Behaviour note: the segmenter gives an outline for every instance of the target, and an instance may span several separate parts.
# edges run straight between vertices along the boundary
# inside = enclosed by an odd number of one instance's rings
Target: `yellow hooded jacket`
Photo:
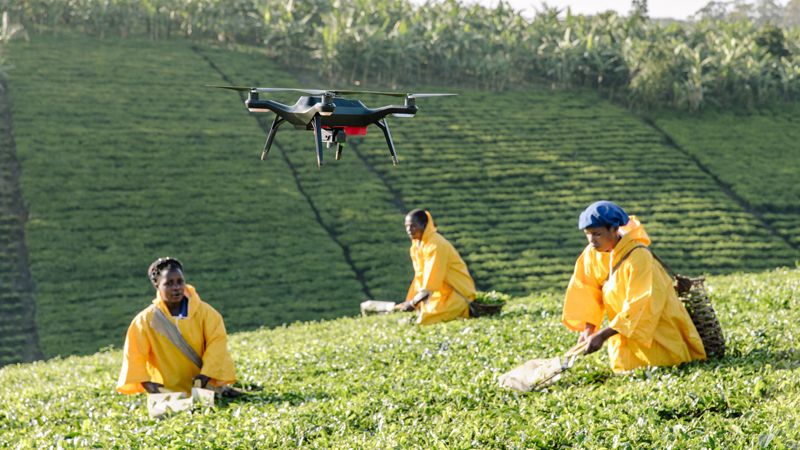
[[[622,258],[638,245],[649,245],[651,240],[635,216],[630,216],[630,222],[619,230],[624,234],[612,252],[597,252],[589,244],[578,259],[568,287],[562,317],[563,323],[572,330],[583,331],[587,323],[593,324],[598,331],[602,326],[604,312],[608,314],[609,326],[619,333],[608,339],[608,350],[613,370],[618,373],[642,366],[670,366],[706,357],[702,341],[688,313],[675,292],[670,277],[647,249],[638,249],[632,252],[611,277],[609,275],[616,259]]]
[[[169,390],[190,393],[192,386],[192,378],[201,374],[210,377],[209,383],[219,387],[236,381],[233,361],[227,349],[227,336],[222,317],[213,307],[202,301],[192,286],[187,285],[184,295],[189,298],[188,309],[188,318],[177,319],[172,317],[171,313],[159,294],[152,302],[168,317],[177,324],[181,334],[188,343],[203,360],[202,370],[191,361],[164,336],[153,329],[150,324],[155,312],[149,307],[137,315],[131,324],[127,333],[124,349],[124,359],[117,387],[117,391],[123,394],[133,394],[143,392],[142,382],[162,383]]]
[[[476,296],[474,282],[469,274],[466,264],[453,246],[437,232],[431,215],[426,211],[428,222],[421,239],[412,241],[410,253],[415,272],[415,276],[407,295],[407,300],[412,299],[421,290],[425,289],[433,293],[427,301],[416,306],[419,313],[416,323],[423,325],[469,317],[468,303],[462,296],[472,302]]]

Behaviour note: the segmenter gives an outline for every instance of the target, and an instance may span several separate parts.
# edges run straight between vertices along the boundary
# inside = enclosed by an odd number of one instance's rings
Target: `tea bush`
[[[399,314],[302,323],[232,335],[229,344],[242,385],[263,387],[262,391],[234,401],[223,400],[213,409],[199,409],[160,421],[149,420],[142,396],[122,396],[113,391],[121,360],[120,351],[105,351],[92,355],[0,368],[0,442],[10,448],[228,448],[247,449],[288,448],[367,449],[406,448],[472,448],[517,449],[554,448],[793,449],[800,444],[799,420],[800,358],[797,323],[800,318],[800,270],[781,269],[763,273],[711,277],[708,284],[730,347],[723,360],[695,362],[678,367],[640,369],[619,377],[611,373],[605,350],[579,360],[560,382],[546,392],[522,395],[497,388],[497,376],[531,358],[556,356],[574,344],[577,334],[566,330],[560,320],[561,297],[548,294],[514,299],[500,316],[457,321],[423,328],[398,324]]]

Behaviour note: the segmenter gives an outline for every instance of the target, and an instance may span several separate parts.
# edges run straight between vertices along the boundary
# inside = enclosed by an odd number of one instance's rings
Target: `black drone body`
[[[387,142],[394,165],[398,163],[395,149],[386,119],[387,115],[395,115],[399,117],[412,117],[419,111],[415,103],[415,98],[454,95],[456,94],[410,94],[390,92],[286,89],[280,88],[256,88],[225,86],[210,86],[215,87],[250,92],[245,104],[250,112],[274,112],[276,116],[269,133],[261,159],[265,160],[269,152],[279,127],[288,122],[298,130],[314,130],[318,165],[323,166],[322,144],[326,143],[328,148],[337,145],[336,160],[340,159],[347,135],[366,135],[367,126],[374,125],[381,129]],[[341,98],[342,94],[368,94],[385,95],[405,98],[405,105],[390,105],[375,109],[368,108],[362,102]],[[295,105],[287,105],[272,100],[259,100],[259,92],[277,92],[279,91],[294,91],[310,94],[301,97]]]

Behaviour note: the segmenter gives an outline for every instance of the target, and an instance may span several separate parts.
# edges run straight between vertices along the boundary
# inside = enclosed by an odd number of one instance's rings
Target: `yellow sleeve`
[[[562,322],[570,329],[577,331],[583,331],[588,323],[592,324],[599,329],[602,325],[604,311],[602,287],[591,272],[589,265],[592,264],[585,249],[576,263],[574,272],[567,289],[562,315]]]
[[[448,255],[445,247],[429,243],[429,247],[425,249],[425,269],[423,275],[422,284],[421,288],[432,292],[436,292],[441,290],[441,286],[445,279],[448,263]]]
[[[201,374],[211,378],[210,383],[217,386],[220,386],[232,383],[236,381],[235,371],[233,362],[227,347],[227,335],[222,316],[215,310],[209,306],[204,322],[204,328],[203,332],[205,341],[205,350],[202,356],[203,364]]]
[[[650,346],[663,309],[666,303],[666,298],[660,298],[652,295],[653,279],[653,258],[649,251],[640,250],[630,255],[627,263],[623,263],[622,274],[618,288],[625,289],[625,299],[621,310],[608,326],[630,339],[646,347]]]
[[[407,300],[414,298],[416,294],[420,289],[418,286],[421,279],[422,278],[419,269],[417,261],[415,259],[415,251],[413,243],[410,250],[410,255],[415,273],[414,277],[408,291],[406,299]]]
[[[139,315],[131,324],[127,333],[124,347],[122,367],[116,390],[123,394],[134,394],[145,391],[140,383],[151,381],[151,377],[147,369],[150,350],[150,342],[143,328],[146,326],[146,315]]]

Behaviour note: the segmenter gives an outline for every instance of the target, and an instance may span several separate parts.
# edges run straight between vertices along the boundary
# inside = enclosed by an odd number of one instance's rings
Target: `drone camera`
[[[346,134],[344,130],[339,128],[328,129],[324,128],[322,130],[322,142],[327,143],[327,147],[329,148],[336,144],[344,144],[346,141]]]

